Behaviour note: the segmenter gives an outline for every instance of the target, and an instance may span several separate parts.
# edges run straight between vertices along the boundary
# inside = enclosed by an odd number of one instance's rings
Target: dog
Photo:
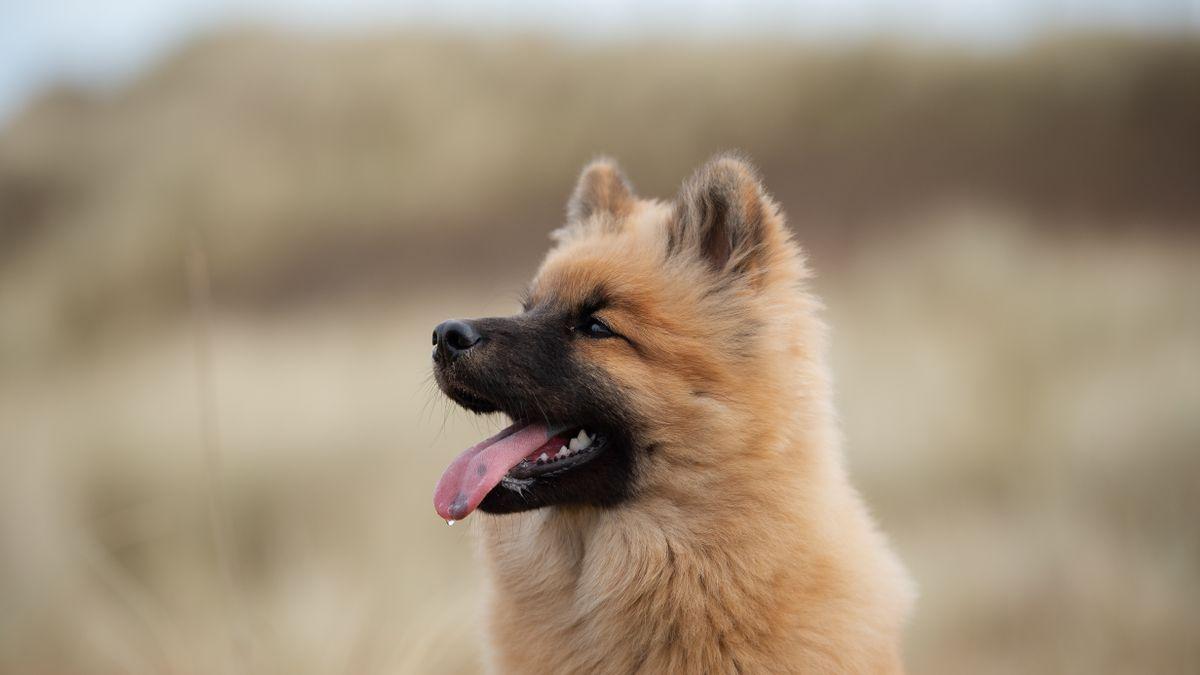
[[[673,203],[638,198],[614,161],[600,158],[585,167],[569,200],[566,218],[514,317],[445,321],[434,330],[434,375],[440,388],[452,401],[476,413],[502,413],[514,422],[507,429],[461,453],[446,470],[435,490],[435,511],[451,523],[479,510],[477,529],[489,578],[487,667],[498,673],[900,673],[902,627],[915,597],[909,578],[849,482],[843,465],[826,360],[827,332],[803,256],[753,166],[738,154],[714,157],[685,182]]]

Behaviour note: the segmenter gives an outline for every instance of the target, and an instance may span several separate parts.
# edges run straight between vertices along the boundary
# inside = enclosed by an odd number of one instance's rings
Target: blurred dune
[[[1182,673],[1200,670],[1200,353],[1200,41],[1111,35],[1065,35],[1005,53],[881,44],[834,47],[670,41],[581,47],[533,37],[485,40],[403,33],[329,39],[250,30],[208,35],[118,91],[50,90],[0,132],[0,673],[478,673],[477,576],[467,527],[447,528],[432,512],[430,490],[451,455],[500,423],[470,417],[442,402],[428,378],[429,329],[442,318],[508,312],[547,244],[579,166],[598,152],[617,156],[641,193],[669,198],[693,166],[720,149],[742,148],[756,160],[812,257],[832,325],[839,396],[852,472],[922,586],[907,648],[913,673]],[[211,312],[190,301],[186,261],[203,253],[211,265]]]

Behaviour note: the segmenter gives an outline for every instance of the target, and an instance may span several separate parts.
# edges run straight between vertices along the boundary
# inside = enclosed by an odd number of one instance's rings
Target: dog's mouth
[[[605,436],[582,427],[566,427],[557,433],[553,433],[545,443],[524,457],[505,474],[504,480],[520,480],[543,476],[549,476],[564,472],[589,461],[603,449],[607,440]]]
[[[449,522],[460,520],[475,510],[487,495],[500,484],[518,492],[538,478],[549,478],[571,471],[597,457],[607,445],[608,436],[597,430],[569,424],[550,427],[537,423],[518,421],[497,434],[467,449],[456,458],[444,472],[435,490],[434,500],[437,513]]]

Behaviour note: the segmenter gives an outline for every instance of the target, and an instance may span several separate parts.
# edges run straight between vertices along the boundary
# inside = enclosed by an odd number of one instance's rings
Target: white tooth
[[[566,446],[562,446],[555,456],[558,457],[565,457],[571,454],[568,450]]]
[[[590,446],[592,439],[585,430],[581,430],[575,440],[578,441],[578,449],[584,449]]]
[[[547,453],[543,452],[544,453],[541,453],[537,459],[543,461],[548,461],[549,457]]]
[[[572,438],[569,443],[569,447],[571,451],[577,451],[586,446],[579,438]]]

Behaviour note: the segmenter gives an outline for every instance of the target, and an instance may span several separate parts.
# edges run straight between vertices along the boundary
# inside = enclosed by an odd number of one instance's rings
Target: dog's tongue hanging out
[[[517,423],[464,451],[446,468],[434,492],[434,505],[439,516],[449,521],[462,519],[475,510],[484,498],[501,480],[507,472],[527,457],[534,458],[544,450],[552,453],[567,441],[551,436],[544,425]]]

